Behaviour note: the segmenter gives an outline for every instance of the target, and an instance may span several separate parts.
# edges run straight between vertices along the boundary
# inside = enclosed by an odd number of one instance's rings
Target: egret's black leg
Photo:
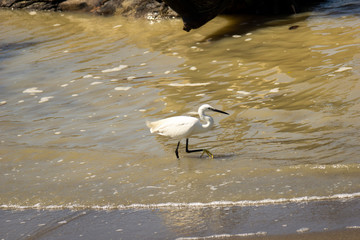
[[[188,153],[197,152],[204,151],[204,149],[200,149],[190,150],[188,148],[188,143],[189,139],[187,137],[186,142],[186,152]]]
[[[175,151],[176,156],[179,160],[178,149],[180,144],[180,140],[177,145],[177,147]]]
[[[203,152],[201,156],[205,153],[211,158],[213,158],[213,154],[209,151],[206,149],[199,149],[189,150],[188,147],[188,141],[189,141],[187,137],[186,142],[186,151],[187,153],[198,152],[202,151]]]

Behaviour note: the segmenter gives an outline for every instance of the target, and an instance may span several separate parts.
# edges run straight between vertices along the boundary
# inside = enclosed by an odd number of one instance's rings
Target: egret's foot
[[[204,154],[205,153],[211,158],[213,159],[214,157],[212,153],[206,149],[204,149],[200,157],[202,157]]]

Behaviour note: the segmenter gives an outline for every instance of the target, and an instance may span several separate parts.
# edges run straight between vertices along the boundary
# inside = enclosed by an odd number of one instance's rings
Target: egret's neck
[[[204,116],[200,116],[201,120],[205,121],[207,123],[202,124],[202,128],[204,129],[208,129],[212,128],[212,127],[214,123],[214,122],[213,118],[209,116],[204,114]]]

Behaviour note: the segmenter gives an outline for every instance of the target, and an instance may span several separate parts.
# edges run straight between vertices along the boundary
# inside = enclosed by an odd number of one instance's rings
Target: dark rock
[[[182,17],[184,24],[184,30],[189,31],[200,27],[215,17],[220,13],[226,8],[232,5],[233,0],[162,0],[166,3],[173,9]]]
[[[40,10],[57,10],[57,6],[64,0],[0,0],[0,7],[13,8],[29,9]]]
[[[137,17],[164,18],[181,16],[184,23],[184,30],[188,31],[198,28],[202,26],[222,12],[237,14],[241,13],[254,14],[290,14],[299,12],[309,5],[314,5],[322,0],[0,0],[0,7],[13,8],[21,8],[39,10],[81,11],[102,15],[120,14],[124,16]]]
[[[59,6],[58,10],[65,11],[74,11],[89,12],[101,15],[110,15],[114,14],[117,10],[118,9],[121,11],[128,7],[126,7],[128,1],[124,0],[65,0],[65,1],[59,4]],[[134,4],[132,9],[139,4],[140,4],[140,2],[135,0],[130,2]],[[121,5],[125,5],[124,7]]]
[[[178,14],[171,9],[164,2],[155,0],[111,0],[109,1],[113,1],[113,3],[116,7],[117,8],[116,12],[124,16],[139,17],[147,17],[145,16],[151,15],[157,17],[164,17],[162,18],[178,16]]]
[[[163,0],[183,18],[184,26],[184,31],[189,31],[200,27],[215,17],[222,12],[229,13],[240,13],[270,15],[292,14],[307,10],[308,6],[319,3],[322,0]]]
[[[160,0],[0,0],[0,7],[39,10],[47,10],[70,11],[90,12],[95,14],[104,15],[111,15],[117,13],[127,16],[136,17],[144,17],[150,14],[157,17],[163,17],[161,18],[179,16],[170,7]]]
[[[68,0],[64,1],[59,4],[57,9],[63,11],[79,11],[88,12],[92,10],[94,8],[98,6],[99,2],[98,0]]]

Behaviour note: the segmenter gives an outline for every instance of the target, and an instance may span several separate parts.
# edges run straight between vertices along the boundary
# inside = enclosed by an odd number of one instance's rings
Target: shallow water
[[[360,5],[351,1],[330,1],[311,12],[288,17],[279,20],[248,17],[218,17],[202,28],[188,33],[181,30],[183,23],[179,20],[158,21],[125,19],[119,16],[105,18],[67,13],[35,12],[0,10],[0,164],[0,203],[1,207],[73,208],[119,208],[149,206],[194,205],[250,205],[325,199],[359,198],[360,192],[360,120]],[[219,109],[229,112],[229,116],[213,114],[216,124],[215,130],[190,139],[190,147],[206,147],[215,155],[214,159],[201,158],[199,153],[186,154],[182,142],[180,153],[181,159],[177,160],[174,153],[177,141],[151,135],[145,124],[145,120],[154,120],[195,111],[202,103],[208,103]],[[298,29],[288,30],[292,25],[298,25]]]

